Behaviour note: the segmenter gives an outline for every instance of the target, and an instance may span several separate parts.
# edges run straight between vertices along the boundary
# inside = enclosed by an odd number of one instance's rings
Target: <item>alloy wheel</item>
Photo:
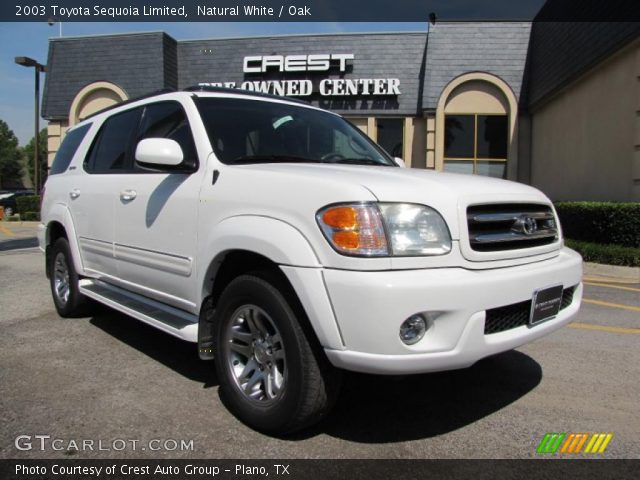
[[[65,255],[60,251],[55,257],[54,266],[54,292],[58,301],[63,305],[66,305],[69,299],[70,292],[69,269]]]
[[[285,352],[281,334],[270,316],[260,307],[253,305],[243,305],[234,312],[225,333],[225,359],[229,370],[240,392],[249,400],[262,404],[272,403],[282,396],[286,384],[287,372]]]

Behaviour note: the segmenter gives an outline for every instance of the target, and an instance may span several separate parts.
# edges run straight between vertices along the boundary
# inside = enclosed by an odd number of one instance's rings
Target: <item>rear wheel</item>
[[[329,411],[337,396],[339,385],[339,372],[330,365],[309,332],[305,333],[303,326],[304,313],[295,303],[286,301],[284,294],[292,293],[273,275],[259,274],[242,275],[231,282],[221,295],[216,312],[216,368],[223,398],[229,409],[242,421],[252,427],[265,432],[280,434],[293,432],[317,422]]]
[[[49,257],[50,286],[55,307],[59,315],[63,317],[77,317],[87,315],[91,310],[90,300],[79,292],[79,278],[77,273],[74,268],[73,261],[67,239],[62,237],[56,240],[54,244],[51,248],[51,253]]]

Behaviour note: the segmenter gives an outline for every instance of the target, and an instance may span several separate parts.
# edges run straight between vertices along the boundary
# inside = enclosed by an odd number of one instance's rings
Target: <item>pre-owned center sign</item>
[[[199,83],[203,86],[216,86],[241,89],[284,96],[309,96],[315,93],[325,97],[334,96],[395,96],[400,95],[400,80],[396,78],[325,78],[317,82],[317,89],[314,93],[314,81],[310,79],[280,80],[247,80],[240,83],[236,82],[225,82]],[[347,72],[350,62],[354,61],[356,55],[348,53],[330,54],[247,56],[243,58],[243,71],[245,75],[257,75],[274,71],[282,73],[325,72],[336,70],[341,73]]]

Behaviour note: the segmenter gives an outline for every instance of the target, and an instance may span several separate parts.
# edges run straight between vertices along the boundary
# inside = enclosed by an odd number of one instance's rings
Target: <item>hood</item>
[[[527,202],[550,203],[547,197],[535,188],[515,182],[480,176],[448,173],[408,168],[326,164],[254,164],[238,167],[260,172],[266,175],[273,174],[288,177],[300,187],[318,182],[330,184],[337,188],[338,184],[361,185],[381,202],[402,202],[423,204],[434,208],[445,218],[454,238],[458,238],[458,222],[467,206],[471,204],[508,202],[519,203]],[[335,199],[335,202],[359,200],[353,198]],[[314,179],[309,182],[304,179]]]

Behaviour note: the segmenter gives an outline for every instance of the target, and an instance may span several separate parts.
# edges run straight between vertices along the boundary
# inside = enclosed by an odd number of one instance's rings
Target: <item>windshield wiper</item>
[[[380,166],[392,166],[394,165],[384,163],[368,158],[340,158],[342,159],[333,160],[332,163],[353,164],[371,165]]]
[[[267,163],[319,163],[322,161],[314,159],[303,157],[283,155],[253,155],[249,156],[240,156],[226,163],[233,164]]]

